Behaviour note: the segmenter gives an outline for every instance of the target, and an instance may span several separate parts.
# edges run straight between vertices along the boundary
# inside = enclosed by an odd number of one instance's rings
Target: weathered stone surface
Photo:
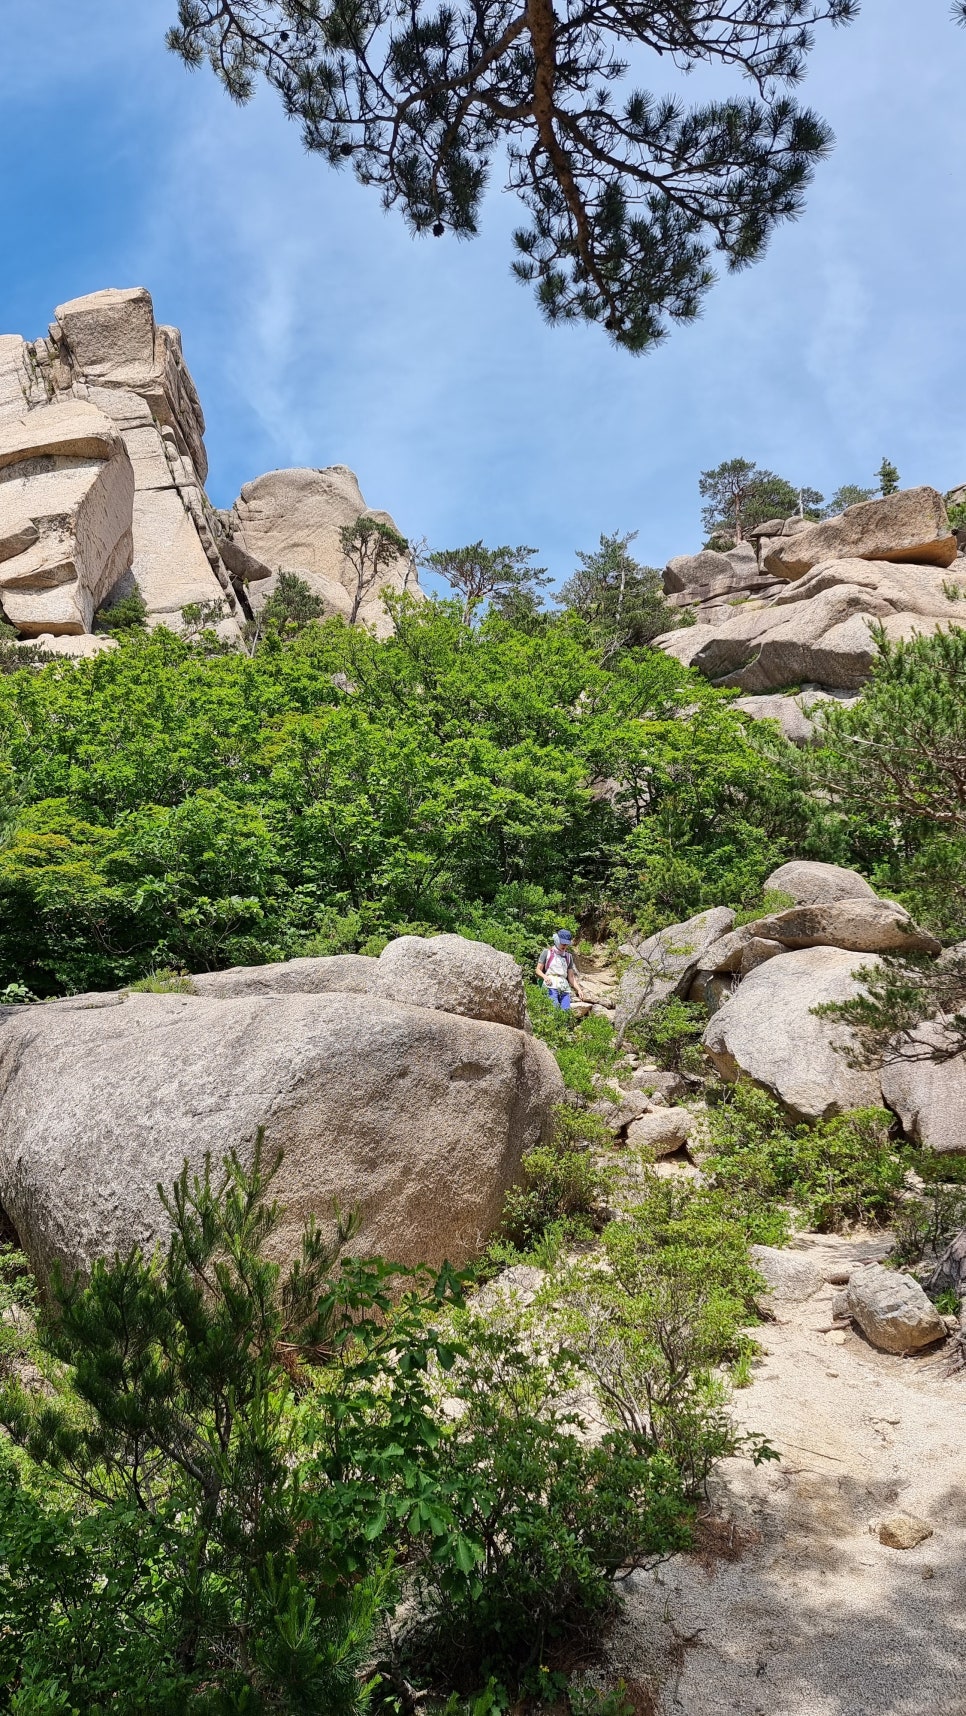
[[[873,1263],[853,1273],[846,1291],[850,1314],[868,1340],[881,1349],[895,1354],[916,1351],[945,1337],[946,1330],[942,1318],[920,1285],[909,1276]]]
[[[748,972],[766,959],[777,956],[786,950],[778,940],[767,940],[757,933],[753,925],[744,925],[713,942],[704,950],[697,963],[697,972],[723,973],[728,972]]]
[[[905,909],[894,902],[876,898],[848,899],[813,905],[797,905],[785,911],[764,917],[747,926],[755,936],[782,943],[788,948],[835,947],[862,953],[900,952],[940,954],[942,944],[918,927]]]
[[[879,1542],[885,1546],[895,1549],[906,1550],[914,1548],[933,1535],[933,1528],[928,1522],[914,1516],[904,1515],[893,1515],[881,1521],[878,1533]]]
[[[87,403],[73,402],[43,406],[21,418],[0,421],[0,600],[7,618],[25,636],[89,632],[96,608],[131,565],[134,473],[122,438],[108,418]]]
[[[627,1129],[626,1137],[628,1146],[635,1148],[646,1148],[658,1159],[673,1154],[684,1147],[690,1135],[693,1125],[693,1117],[687,1109],[679,1107],[668,1107],[646,1114],[631,1122]]]
[[[345,954],[315,958],[305,957],[253,967],[237,967],[219,972],[195,974],[191,980],[196,994],[206,997],[227,999],[295,993],[319,994],[335,992],[350,993],[373,993],[377,959],[355,954]]]
[[[850,999],[860,991],[852,972],[859,963],[854,953],[831,947],[813,947],[775,957],[753,970],[709,1021],[702,1041],[722,1077],[733,1083],[743,1074],[776,1096],[794,1118],[815,1121],[853,1108],[880,1103],[879,1077],[872,1072],[850,1068],[835,1046],[851,1040],[848,1028],[810,1011],[820,1003]],[[874,956],[864,962],[874,964]]]
[[[856,699],[851,692],[820,686],[806,686],[796,695],[769,693],[735,699],[734,707],[756,720],[765,719],[776,721],[789,741],[799,746],[810,744],[815,736],[816,728],[814,714],[819,705],[833,703],[850,707]]]
[[[275,1243],[278,1256],[292,1256],[309,1215],[331,1226],[333,1205],[360,1211],[363,1226],[352,1248],[409,1261],[469,1260],[498,1223],[503,1197],[518,1173],[522,1154],[544,1136],[564,1086],[546,1046],[522,1031],[358,993],[295,993],[225,999],[138,993],[115,1005],[23,1008],[0,1022],[0,1198],[41,1278],[57,1260],[69,1271],[136,1242],[150,1246],[167,1228],[154,1186],[174,1181],[185,1160],[198,1172],[209,1150],[216,1160],[233,1147],[249,1162],[257,1126],[265,1124],[267,1149],[286,1151],[276,1188],[287,1212]]]
[[[179,330],[156,325],[150,292],[143,287],[128,289],[107,289],[75,299],[58,307],[55,314],[61,345],[73,369],[87,381],[104,388],[114,388],[141,395],[156,421],[172,428],[181,439],[202,484],[208,472],[203,439],[205,424],[195,386],[184,363]]]
[[[713,908],[679,924],[668,926],[646,940],[636,949],[634,961],[621,979],[614,1026],[619,1032],[670,995],[686,993],[701,955],[710,944],[732,929],[735,914],[727,908]]]
[[[768,1302],[779,1305],[786,1305],[802,1303],[814,1296],[824,1285],[822,1272],[813,1261],[793,1251],[756,1244],[751,1247],[751,1256],[755,1267],[766,1282],[768,1291],[764,1297]]]
[[[519,966],[509,954],[457,935],[444,934],[429,938],[405,935],[390,942],[376,961],[375,991],[390,1001],[431,1008],[523,1029],[526,1021],[525,993]]]
[[[669,561],[664,574],[663,582],[665,593],[689,592],[694,586],[710,585],[716,578],[730,581],[732,570],[731,563],[727,555],[711,550],[703,550],[696,554],[676,557]]]
[[[848,900],[874,900],[878,898],[870,885],[858,872],[841,866],[815,861],[791,860],[772,872],[763,884],[765,892],[774,891],[786,894],[797,904],[803,906],[832,903]]]
[[[183,607],[221,605],[220,636],[237,643],[240,623],[269,596],[280,563],[318,583],[326,612],[348,615],[351,604],[343,578],[337,525],[361,514],[389,519],[366,508],[352,473],[339,466],[326,471],[277,472],[257,481],[253,504],[237,503],[257,535],[260,528],[269,546],[285,546],[298,558],[266,557],[244,539],[237,512],[217,517],[203,490],[207,468],[203,412],[184,358],[179,330],[156,323],[150,292],[141,287],[92,293],[59,306],[47,338],[28,343],[17,336],[0,336],[0,473],[20,471],[30,484],[21,516],[6,519],[12,495],[0,496],[0,565],[15,558],[17,582],[5,612],[23,634],[89,635],[93,618],[88,587],[96,607],[129,571],[147,605],[149,622],[180,629]],[[88,512],[117,510],[117,448],[126,449],[135,497],[124,496],[126,540],[112,553],[106,537],[110,519],[101,519],[95,578],[84,560],[74,580],[61,553],[52,567],[31,521],[35,512],[53,518],[42,490],[53,469],[40,470],[37,460],[57,460],[64,505],[57,516],[68,520],[82,493],[81,460],[105,468],[85,505]],[[372,590],[360,610],[357,620],[385,636],[392,628],[376,590]],[[390,568],[384,583],[420,595],[414,566]],[[74,423],[73,446],[66,446],[68,419]],[[74,460],[72,484],[68,479],[67,459]],[[65,587],[78,585],[76,602]]]
[[[713,614],[704,606],[698,611],[699,623],[685,631],[665,634],[655,642],[663,649],[716,683],[758,695],[806,684],[846,693],[858,691],[869,675],[876,651],[872,627],[880,624],[890,640],[933,634],[942,624],[962,624],[961,603],[947,594],[948,577],[934,567],[852,559],[821,563],[797,581],[760,601],[731,605]]]
[[[955,557],[958,548],[950,531],[943,497],[933,488],[923,487],[858,504],[836,518],[804,527],[796,533],[767,540],[763,566],[774,575],[792,579],[802,576],[823,561],[857,558],[867,560],[909,562],[946,567]]]
[[[914,1032],[907,1056],[884,1062],[881,1073],[882,1094],[886,1104],[898,1114],[905,1132],[928,1149],[943,1152],[966,1153],[966,1056],[961,1052],[945,1059],[930,1059],[931,1050],[942,1052],[949,1044],[938,1022],[928,1022]]]
[[[354,472],[339,464],[324,469],[296,469],[270,472],[244,485],[231,514],[232,534],[248,552],[274,571],[285,570],[324,579],[354,595],[354,579],[343,553],[339,537],[340,526],[353,524],[362,514],[395,526],[390,514],[367,507]],[[409,560],[401,559],[385,570],[381,584],[397,592],[405,588],[419,594],[414,571]],[[375,611],[379,609],[378,592],[372,591],[366,605]]]

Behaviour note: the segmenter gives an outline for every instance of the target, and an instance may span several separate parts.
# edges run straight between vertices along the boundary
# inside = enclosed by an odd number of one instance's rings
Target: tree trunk
[[[962,1298],[966,1293],[966,1227],[951,1242],[937,1264],[926,1285],[927,1291],[933,1293],[956,1291]]]

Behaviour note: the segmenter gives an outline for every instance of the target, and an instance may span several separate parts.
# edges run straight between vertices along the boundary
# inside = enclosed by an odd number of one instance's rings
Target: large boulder
[[[895,902],[876,898],[852,898],[816,905],[797,905],[787,910],[758,919],[747,927],[755,936],[783,943],[787,948],[836,947],[862,953],[898,952],[940,954],[942,944],[916,925],[906,910]]]
[[[804,686],[801,691],[793,695],[775,692],[736,698],[732,706],[756,720],[772,720],[778,724],[787,740],[798,746],[812,744],[816,731],[814,715],[818,706],[832,702],[849,707],[855,702],[852,692],[819,686]]]
[[[767,539],[763,560],[767,572],[789,579],[799,578],[823,561],[851,559],[904,562],[947,567],[957,554],[957,543],[950,530],[943,497],[929,486],[899,492],[894,495],[857,504],[838,517],[820,523],[805,525],[795,533]]]
[[[735,915],[729,908],[717,907],[700,913],[684,922],[665,927],[636,947],[632,962],[621,979],[615,1018],[615,1027],[619,1034],[656,1005],[674,995],[682,996],[687,993],[702,955],[710,945],[732,929]]]
[[[264,1126],[267,1151],[285,1151],[275,1190],[286,1211],[274,1244],[280,1258],[292,1257],[310,1215],[331,1228],[334,1207],[359,1210],[363,1224],[352,1248],[414,1263],[467,1262],[499,1222],[504,1194],[518,1175],[522,1154],[545,1136],[564,1086],[546,1046],[520,1029],[348,990],[342,992],[253,994],[231,997],[140,993],[13,1009],[0,1022],[0,1201],[42,1279],[57,1262],[68,1270],[88,1267],[95,1257],[162,1239],[168,1226],[155,1186],[171,1184],[186,1161],[195,1173],[233,1148],[250,1163],[257,1127]]]
[[[884,1062],[881,1072],[881,1087],[884,1101],[900,1118],[904,1131],[925,1148],[939,1152],[966,1153],[966,1054],[949,1055],[949,1040],[938,1022],[927,1022],[916,1029],[904,1054]]]
[[[731,1083],[744,1076],[774,1094],[794,1119],[814,1121],[857,1107],[875,1105],[881,1101],[877,1074],[851,1067],[839,1049],[853,1041],[849,1028],[811,1011],[820,1003],[846,1001],[861,991],[853,973],[858,962],[854,953],[822,946],[782,954],[756,967],[710,1019],[702,1041],[719,1074]]]
[[[347,466],[337,465],[321,469],[295,469],[272,471],[245,484],[229,515],[229,533],[247,552],[274,572],[293,571],[304,579],[325,604],[327,612],[349,612],[356,581],[343,553],[339,532],[343,525],[352,525],[363,515],[397,528],[389,513],[368,508],[354,473]],[[420,595],[413,561],[406,555],[396,560],[380,577],[379,587]],[[366,596],[358,618],[385,627],[377,589],[373,588]]]
[[[655,642],[668,653],[698,670],[715,683],[757,696],[812,683],[833,692],[858,692],[869,676],[876,652],[876,626],[893,642],[963,624],[962,601],[949,593],[949,579],[934,567],[852,559],[823,563],[767,599],[729,606],[715,614],[701,607],[698,624],[682,632],[665,634]]]
[[[391,1001],[426,1007],[523,1029],[526,1024],[525,994],[520,969],[511,955],[458,935],[444,934],[429,938],[405,935],[390,942],[376,961],[375,991]]]
[[[90,634],[95,610],[131,566],[133,551],[132,523],[135,486],[133,469],[123,439],[109,418],[87,402],[66,400],[0,422],[0,597],[6,617],[24,636]]]
[[[875,900],[877,896],[868,882],[856,871],[840,866],[817,861],[791,860],[780,866],[768,876],[764,884],[764,892],[780,892],[789,896],[796,905],[811,905],[833,903],[846,900]]]
[[[868,1340],[883,1351],[900,1354],[914,1352],[945,1338],[946,1328],[941,1316],[920,1285],[908,1275],[874,1264],[854,1272],[846,1290],[846,1302],[850,1314]]]

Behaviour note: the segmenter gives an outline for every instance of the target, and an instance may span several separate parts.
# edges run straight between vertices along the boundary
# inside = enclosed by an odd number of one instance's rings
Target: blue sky
[[[277,465],[347,463],[357,471],[368,503],[388,508],[405,531],[439,548],[475,539],[533,544],[558,579],[572,571],[574,549],[593,547],[601,531],[638,530],[637,554],[652,565],[700,545],[698,471],[741,454],[828,494],[841,482],[867,483],[885,453],[897,462],[904,484],[966,482],[966,32],[951,25],[947,0],[868,0],[850,30],[823,32],[801,95],[833,125],[838,148],[817,174],[803,219],[777,232],[764,263],[715,287],[701,320],[643,359],[614,351],[597,329],[545,327],[528,292],[509,277],[509,234],[518,217],[512,197],[492,194],[482,237],[470,244],[412,239],[371,193],[307,156],[268,91],[246,109],[233,108],[208,72],[189,74],[163,47],[175,0],[0,0],[0,232],[0,332],[42,333],[57,302],[107,285],[149,285],[159,319],[179,325],[207,415],[211,498],[225,506],[245,480]]]

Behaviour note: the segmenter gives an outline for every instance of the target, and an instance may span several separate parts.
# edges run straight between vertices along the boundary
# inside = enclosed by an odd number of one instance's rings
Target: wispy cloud
[[[367,498],[437,545],[477,537],[534,544],[560,578],[601,530],[639,529],[638,551],[654,563],[698,543],[698,470],[739,452],[829,492],[841,481],[865,481],[887,451],[907,480],[949,484],[966,478],[963,396],[966,123],[962,107],[966,35],[949,24],[946,0],[876,0],[852,29],[822,39],[804,95],[837,130],[838,150],[819,174],[803,221],[778,233],[763,265],[718,283],[702,321],[644,360],[613,352],[595,329],[547,329],[508,271],[513,200],[493,191],[482,236],[472,244],[410,240],[397,216],[382,214],[376,196],[307,156],[267,93],[243,111],[232,107],[207,73],[190,76],[162,48],[175,0],[3,1],[5,40],[16,45],[0,70],[0,213],[14,238],[0,285],[0,328],[38,332],[58,299],[105,284],[148,283],[162,318],[179,323],[206,409],[214,497],[230,502],[243,480],[277,464],[348,462],[358,471]]]

